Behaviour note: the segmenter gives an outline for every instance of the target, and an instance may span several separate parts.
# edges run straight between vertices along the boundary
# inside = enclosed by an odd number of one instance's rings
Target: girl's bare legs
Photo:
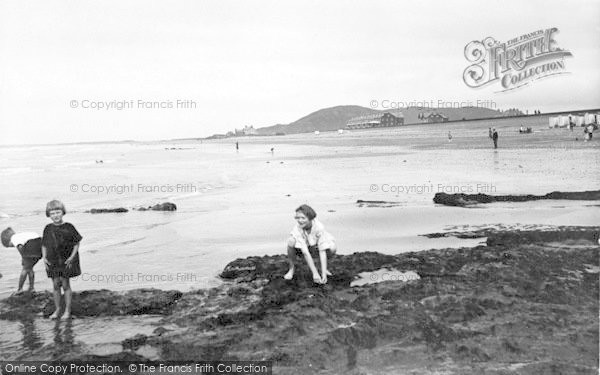
[[[335,255],[337,251],[337,245],[334,244],[334,245],[329,248],[329,252],[330,251],[332,255]],[[332,276],[331,272],[327,269],[326,268],[325,275],[328,276]]]
[[[293,238],[289,238],[287,245],[287,250],[289,266],[289,271],[284,275],[284,279],[289,280],[293,279],[295,267],[294,261],[296,254],[295,241]],[[315,265],[313,260],[307,248],[302,248],[302,253],[308,266],[312,273],[313,277],[313,281],[319,283],[321,282],[321,277],[318,272]]]
[[[289,280],[293,279],[295,267],[294,260],[294,259],[296,255],[296,251],[294,247],[293,246],[289,246],[289,242],[288,244],[287,251],[288,256],[289,270],[284,276],[284,279]]]
[[[69,280],[68,278],[61,278],[63,290],[64,290],[65,302],[65,312],[63,318],[67,319],[71,318],[71,312],[72,292]]]
[[[319,250],[319,255],[321,267],[322,275],[323,275],[321,279],[321,284],[326,284],[327,282],[327,278],[328,274],[330,274],[327,269],[327,255],[326,250]]]
[[[312,273],[314,283],[321,283],[321,277],[318,272],[315,265],[312,257],[310,253],[309,252],[308,248],[305,247],[301,249],[301,250],[307,264]]]
[[[61,286],[61,281],[59,277],[54,277],[53,279],[52,277],[53,285],[53,298],[55,306],[55,310],[53,314],[50,316],[50,319],[58,319],[59,317],[60,308],[61,294],[60,290]]]

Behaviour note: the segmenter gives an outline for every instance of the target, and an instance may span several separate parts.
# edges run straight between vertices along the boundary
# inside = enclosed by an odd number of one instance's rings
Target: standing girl
[[[71,311],[72,293],[69,278],[79,276],[81,273],[78,250],[82,237],[71,223],[63,222],[63,216],[67,213],[63,203],[57,200],[53,200],[47,203],[46,212],[46,216],[52,220],[52,223],[47,225],[44,229],[42,241],[42,253],[46,268],[47,276],[53,280],[53,293],[55,308],[55,312],[49,317],[52,319],[58,319],[60,315],[61,285],[64,292],[65,302],[65,307],[64,318],[71,318]]]

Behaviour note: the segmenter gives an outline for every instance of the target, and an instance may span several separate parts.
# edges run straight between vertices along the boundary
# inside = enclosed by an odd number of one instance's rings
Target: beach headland
[[[71,350],[65,352],[55,345],[47,345],[20,359],[89,360],[180,360],[201,358],[205,360],[273,360],[275,374],[343,373],[360,374],[407,373],[422,374],[442,371],[448,374],[527,374],[560,373],[594,374],[598,372],[598,306],[599,278],[598,227],[556,227],[542,230],[484,231],[476,234],[487,237],[487,245],[473,248],[442,249],[392,255],[367,252],[333,257],[329,266],[334,275],[326,286],[313,285],[308,269],[302,264],[291,283],[282,279],[287,267],[285,256],[255,256],[236,260],[228,264],[220,275],[227,283],[215,288],[184,293],[144,290],[117,293],[105,291],[75,293],[74,298],[86,314],[117,318],[122,315],[159,314],[162,318],[153,333],[133,335],[121,343],[121,349],[102,356],[96,355],[81,342],[71,343]],[[13,297],[0,301],[0,316],[5,319],[39,318],[52,300],[48,292],[30,296]],[[366,279],[362,286],[350,287],[350,283],[360,277]],[[414,271],[420,278],[406,278],[404,271]]]

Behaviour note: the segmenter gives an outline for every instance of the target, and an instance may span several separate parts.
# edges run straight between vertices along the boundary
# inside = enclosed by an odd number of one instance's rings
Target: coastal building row
[[[422,122],[429,123],[438,123],[450,121],[448,117],[440,113],[434,112],[426,112],[424,113],[419,115],[419,119],[420,118]]]
[[[257,128],[256,130],[252,125],[250,126],[244,126],[244,128],[240,129],[235,129],[235,131],[226,133],[225,137],[243,136],[247,136],[256,135],[258,134]]]
[[[358,129],[375,128],[390,127],[399,126],[404,124],[404,115],[400,112],[393,113],[387,112],[378,113],[367,115],[360,116],[352,118],[347,122],[346,127],[348,129]]]

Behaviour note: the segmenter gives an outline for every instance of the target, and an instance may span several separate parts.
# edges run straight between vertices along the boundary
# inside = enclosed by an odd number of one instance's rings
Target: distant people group
[[[61,307],[61,287],[64,292],[65,304],[65,309],[62,317],[66,319],[71,318],[72,291],[70,285],[70,278],[81,275],[79,256],[79,245],[82,238],[73,225],[63,221],[63,216],[67,213],[64,204],[57,200],[51,200],[46,207],[46,215],[53,222],[45,226],[41,238],[36,232],[17,232],[9,227],[2,231],[0,238],[4,247],[16,247],[21,256],[22,268],[18,283],[18,287],[15,295],[22,294],[25,280],[29,280],[29,292],[34,293],[34,287],[35,277],[33,269],[41,258],[45,266],[47,277],[52,279],[53,285],[53,296],[55,311],[49,318],[59,320]]]
[[[525,128],[522,124],[519,129],[519,133],[524,134],[528,134],[533,132],[531,127],[529,127]]]

